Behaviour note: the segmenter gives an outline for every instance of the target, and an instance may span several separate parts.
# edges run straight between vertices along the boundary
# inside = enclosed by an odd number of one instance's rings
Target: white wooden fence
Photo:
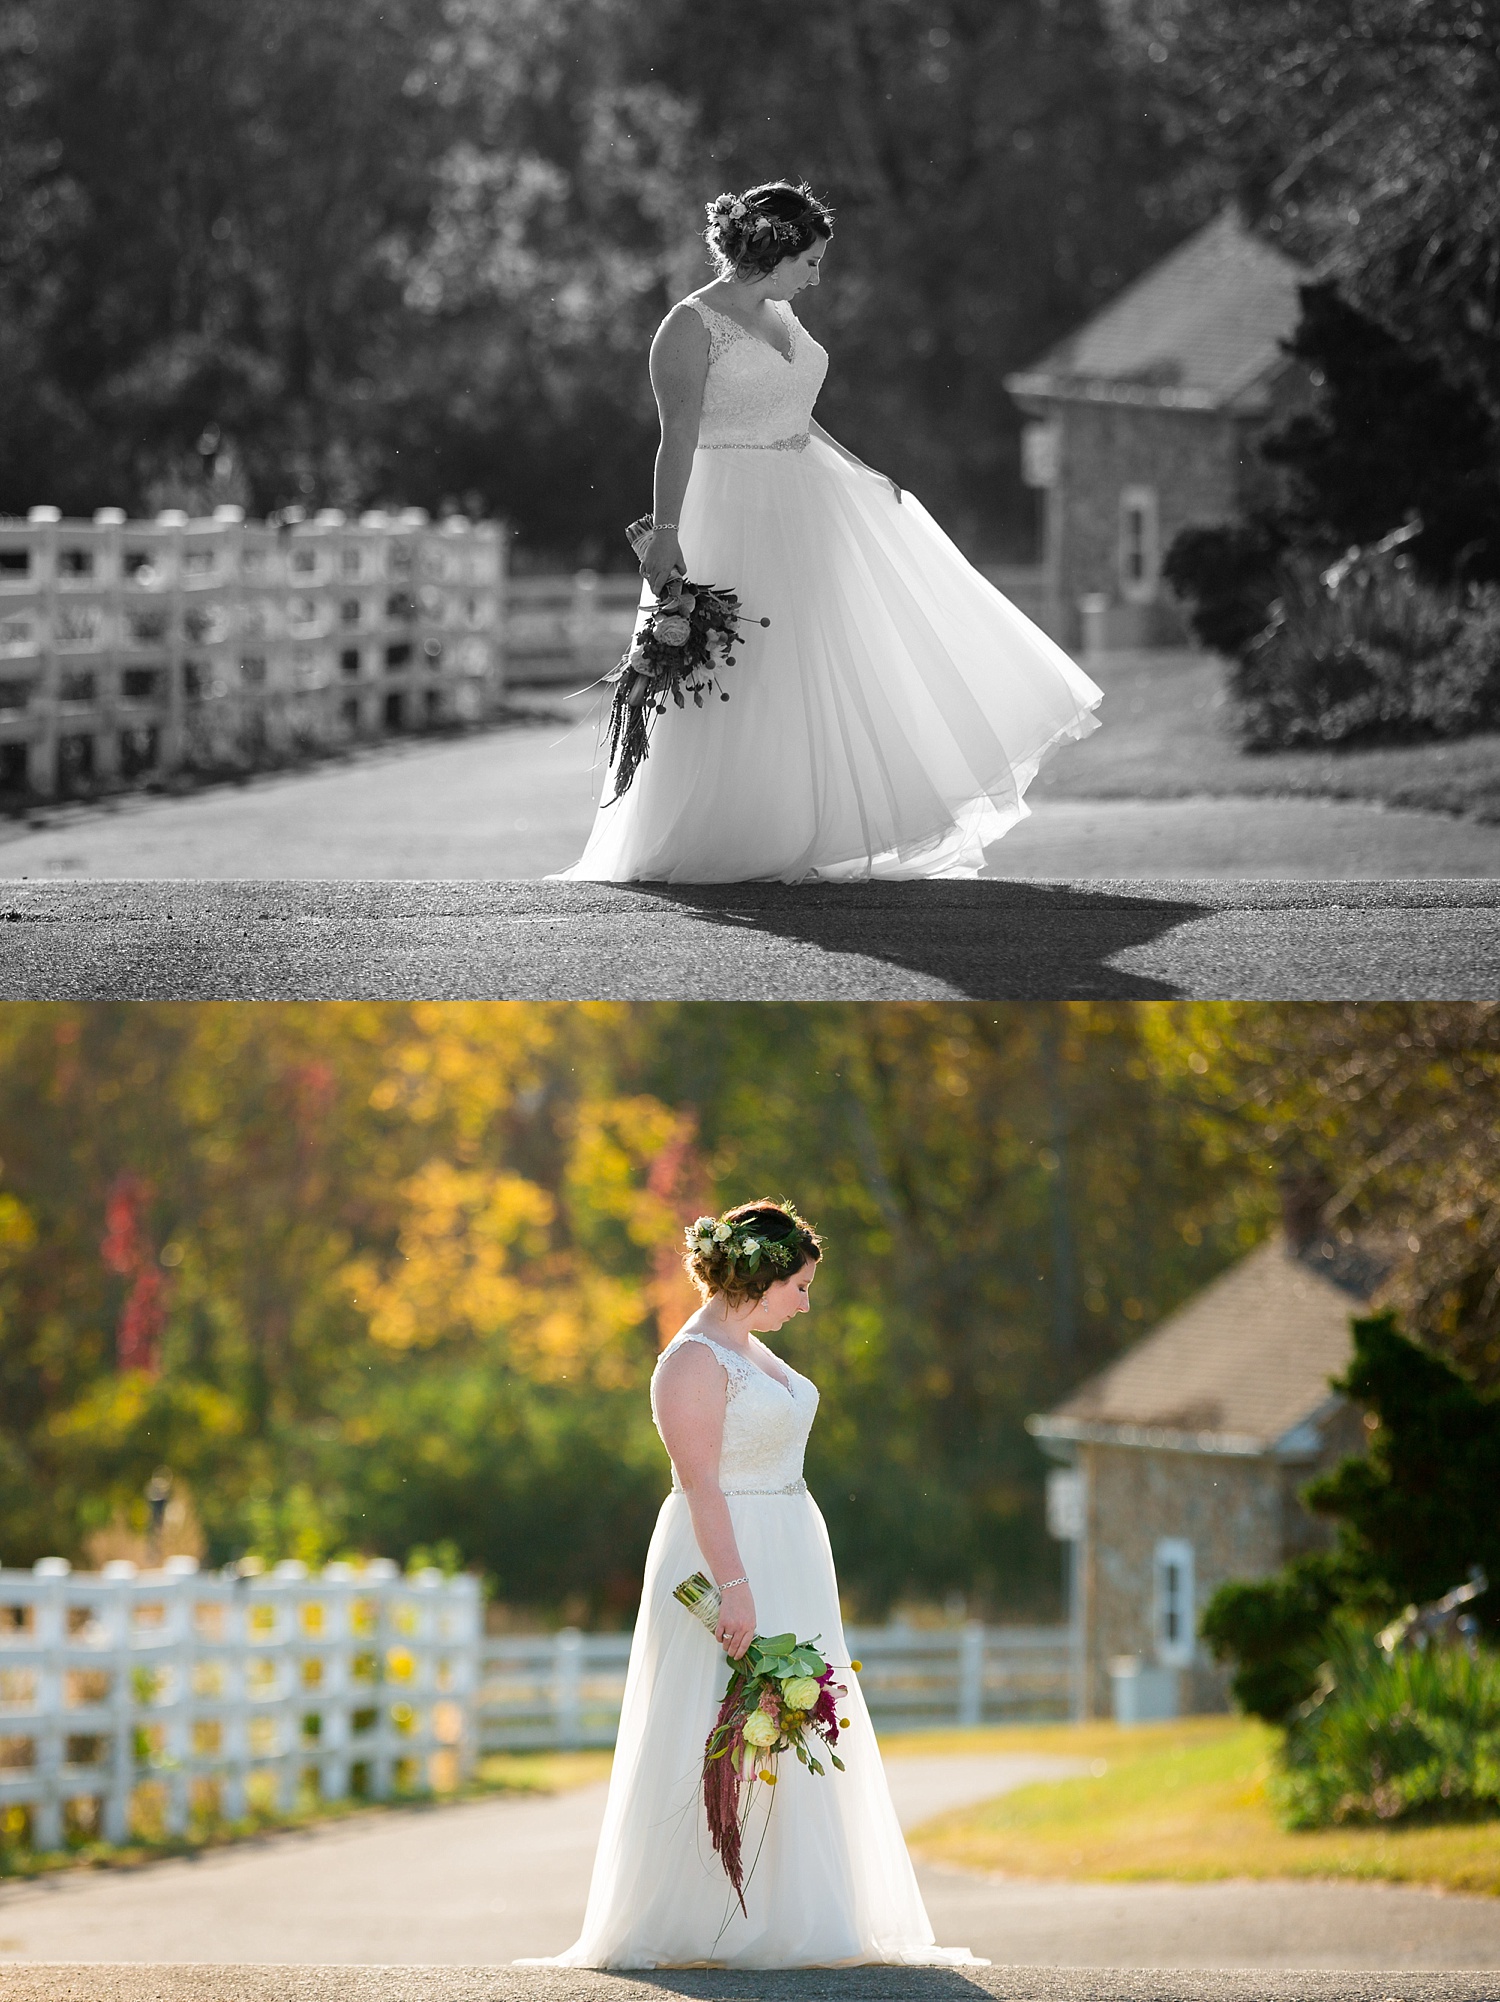
[[[601,575],[589,569],[570,575],[516,575],[509,580],[506,605],[506,643],[507,681],[522,684],[578,687],[595,679],[618,661],[631,637],[640,600],[641,582],[637,574]]]
[[[0,1808],[25,1807],[35,1847],[57,1847],[71,1802],[97,1802],[99,1830],[108,1841],[125,1839],[134,1791],[144,1780],[161,1783],[168,1831],[181,1832],[194,1805],[211,1805],[233,1820],[244,1814],[251,1774],[269,1774],[279,1806],[289,1808],[309,1771],[328,1800],[359,1790],[374,1798],[442,1776],[460,1778],[471,1768],[481,1607],[477,1580],[428,1570],[404,1578],[390,1561],[328,1566],[314,1577],[294,1561],[256,1578],[201,1573],[188,1557],[149,1574],[118,1561],[97,1574],[73,1574],[62,1559],[42,1559],[31,1571],[0,1570]]]
[[[961,1627],[925,1629],[898,1626],[845,1630],[853,1658],[861,1661],[860,1684],[875,1722],[885,1728],[914,1728],[1067,1717],[1074,1713],[1074,1647],[1067,1627],[987,1627],[973,1621]],[[490,1638],[483,1643],[479,1680],[477,1733],[482,1749],[609,1746],[614,1743],[630,1646],[630,1634],[590,1634],[566,1630],[553,1636]]]
[[[603,673],[617,661],[631,637],[640,601],[640,578],[633,574],[601,574],[585,569],[569,575],[512,575],[507,585],[505,646],[507,682],[535,685],[581,685]],[[1053,633],[1059,619],[1043,571],[1029,566],[990,566],[983,573],[1029,617]]]
[[[57,1847],[82,1802],[105,1840],[125,1840],[138,1787],[157,1785],[167,1832],[182,1832],[196,1807],[237,1819],[245,1814],[252,1777],[262,1775],[276,1806],[289,1810],[309,1776],[324,1799],[459,1782],[481,1751],[613,1745],[630,1646],[628,1633],[485,1638],[477,1580],[428,1570],[402,1577],[388,1560],[330,1565],[317,1575],[290,1561],[263,1575],[204,1574],[186,1557],[147,1573],[121,1561],[86,1575],[51,1557],[26,1570],[0,1569],[0,1812],[25,1809],[35,1847]],[[1071,1715],[1074,1655],[1068,1629],[1066,1627],[851,1628],[847,1636],[875,1722],[890,1729]]]
[[[0,522],[0,789],[45,794],[182,768],[254,762],[256,757],[444,722],[480,720],[498,703],[503,681],[505,546],[499,525],[454,518],[433,526],[421,510],[367,513],[350,522],[335,509],[282,527],[248,521],[232,506],[200,521],[170,509],[148,522],[128,522],[120,509],[100,509],[91,521],[62,520],[54,508],[38,507],[25,522]]]

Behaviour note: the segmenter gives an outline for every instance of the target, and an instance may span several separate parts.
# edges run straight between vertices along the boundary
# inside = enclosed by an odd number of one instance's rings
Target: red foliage
[[[105,1199],[105,1234],[99,1248],[105,1265],[112,1272],[131,1280],[117,1325],[116,1348],[118,1368],[155,1374],[159,1366],[158,1343],[167,1318],[167,1283],[158,1264],[145,1226],[144,1213],[151,1196],[150,1185],[128,1170],[116,1177]]]
[[[743,1788],[744,1742],[738,1714],[744,1678],[737,1673],[732,1676],[717,1717],[715,1731],[708,1740],[710,1746],[726,1742],[718,1736],[720,1729],[727,1729],[727,1749],[718,1757],[705,1756],[703,1770],[703,1795],[710,1837],[744,1912],[740,1801]]]

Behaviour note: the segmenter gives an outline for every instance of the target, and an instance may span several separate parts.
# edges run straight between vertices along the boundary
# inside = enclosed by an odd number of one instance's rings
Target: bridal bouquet
[[[675,576],[670,578],[627,653],[606,680],[613,685],[609,755],[615,770],[615,800],[623,795],[648,752],[653,718],[665,713],[668,699],[684,709],[688,695],[701,710],[705,696],[717,693],[724,702],[730,698],[717,677],[734,662],[734,648],[742,643],[740,599],[731,588],[698,584]],[[652,533],[649,516],[632,525],[626,533],[639,556]]]
[[[758,1779],[774,1788],[776,1777],[772,1762],[789,1748],[812,1774],[826,1774],[813,1746],[825,1749],[833,1766],[843,1771],[843,1762],[832,1748],[849,1720],[838,1716],[836,1699],[848,1693],[813,1642],[800,1642],[789,1633],[753,1639],[742,1658],[731,1659],[729,1682],[703,1753],[703,1795],[711,1838],[743,1911],[742,1798],[744,1788]],[[675,1587],[674,1596],[713,1632],[721,1603],[717,1587],[700,1572]]]

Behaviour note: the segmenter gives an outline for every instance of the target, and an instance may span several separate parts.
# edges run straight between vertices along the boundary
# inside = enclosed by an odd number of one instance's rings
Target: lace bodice
[[[702,300],[693,298],[684,302],[699,314],[709,334],[710,350],[698,440],[701,449],[755,446],[798,449],[806,443],[812,411],[829,365],[825,349],[803,328],[787,302],[776,302],[776,309],[787,328],[791,344],[789,359]]]
[[[796,1493],[802,1489],[802,1454],[817,1410],[819,1395],[816,1385],[781,1362],[791,1391],[741,1355],[696,1332],[684,1330],[661,1352],[651,1384],[652,1415],[660,1432],[657,1404],[657,1380],[663,1364],[686,1343],[698,1343],[708,1348],[725,1369],[728,1382],[719,1478],[724,1494]],[[682,1486],[674,1466],[673,1488]]]

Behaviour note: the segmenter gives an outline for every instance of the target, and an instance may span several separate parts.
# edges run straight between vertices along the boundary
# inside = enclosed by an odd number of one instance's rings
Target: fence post
[[[62,1845],[62,1772],[63,1650],[65,1642],[65,1610],[62,1584],[72,1568],[66,1559],[49,1557],[36,1560],[32,1571],[40,1583],[34,1613],[36,1643],[40,1653],[37,1675],[36,1707],[40,1718],[33,1742],[40,1794],[34,1805],[32,1836],[36,1850],[55,1850]]]
[[[554,1701],[558,1744],[565,1749],[577,1749],[581,1743],[581,1674],[583,1639],[579,1629],[569,1627],[561,1630],[556,1636],[554,1646]]]
[[[461,1731],[458,1749],[460,1779],[466,1781],[472,1777],[478,1758],[478,1707],[480,1676],[480,1642],[483,1624],[479,1579],[472,1574],[463,1572],[449,1582],[454,1608],[452,1616],[458,1629],[454,1651],[452,1694],[460,1709]]]
[[[970,1726],[979,1724],[982,1718],[985,1632],[982,1622],[970,1620],[962,1628],[959,1647],[959,1725]]]
[[[189,1556],[172,1556],[163,1564],[164,1646],[160,1658],[169,1693],[163,1720],[167,1805],[164,1826],[173,1837],[186,1834],[189,1811],[189,1775],[193,1754],[193,1651],[194,1625],[191,1581],[199,1568],[196,1559]]]
[[[101,1575],[109,1584],[109,1593],[101,1608],[109,1661],[110,1781],[103,1803],[101,1832],[106,1843],[123,1844],[128,1838],[130,1804],[135,1774],[133,1726],[134,1696],[131,1681],[131,1648],[135,1563],[119,1558],[105,1563]]]

